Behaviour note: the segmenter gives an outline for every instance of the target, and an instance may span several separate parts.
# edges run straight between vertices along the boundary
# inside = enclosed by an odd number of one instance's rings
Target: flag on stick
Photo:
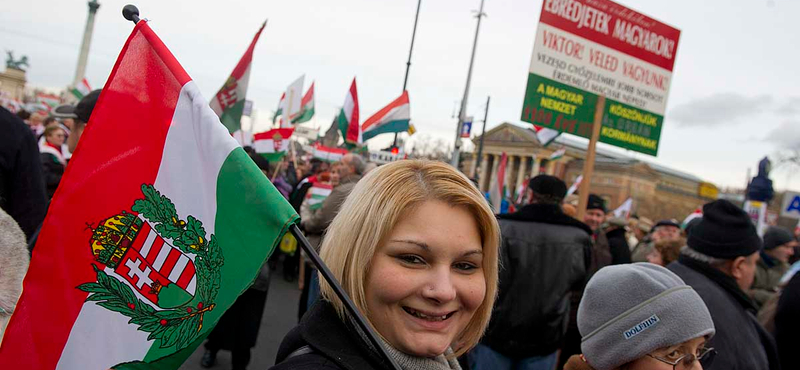
[[[490,196],[490,201],[496,213],[500,213],[502,202],[506,194],[505,183],[504,184],[507,160],[507,154],[503,151],[497,170],[496,177],[492,179],[489,196]]]
[[[614,217],[619,218],[628,219],[632,210],[632,198],[628,198],[627,200],[620,205],[617,209],[612,212],[613,216]]]
[[[327,184],[317,182],[313,184],[308,194],[309,209],[315,210],[321,208],[323,201],[329,196],[332,191],[333,185]]]
[[[254,135],[254,148],[256,153],[260,154],[272,162],[278,160],[286,154],[290,146],[290,138],[294,131],[294,128],[283,128],[281,129],[275,129]]]
[[[361,127],[359,123],[359,109],[356,86],[356,80],[354,78],[345,100],[344,106],[342,107],[337,119],[339,129],[346,143],[355,144],[359,144],[363,142]]]
[[[543,147],[545,147],[555,140],[559,136],[561,132],[556,130],[539,126],[534,125],[534,130],[536,134],[538,140]]]
[[[566,150],[564,149],[566,148],[561,148],[552,153],[549,158],[550,161],[556,160],[564,156]]]
[[[391,133],[404,132],[409,130],[410,114],[410,108],[408,92],[404,91],[402,95],[380,110],[375,114],[366,120],[362,126],[362,136],[365,141],[377,135],[385,133]]]
[[[574,194],[578,189],[582,180],[582,175],[579,175],[576,179],[575,181],[568,190],[566,196],[568,196]]]
[[[294,119],[299,116],[300,112],[302,96],[302,91],[304,83],[304,75],[302,75],[289,85],[282,99],[283,106],[281,110],[283,116],[281,120],[281,128],[290,128]]]
[[[266,20],[254,37],[245,53],[240,60],[231,74],[222,87],[211,101],[210,105],[213,110],[218,116],[230,133],[235,132],[240,129],[240,121],[244,107],[247,89],[249,81],[250,69],[254,48],[266,24]]]
[[[81,82],[77,85],[72,88],[71,93],[79,100],[90,93],[92,89],[91,88],[86,78],[83,78]]]
[[[313,117],[315,112],[314,91],[314,83],[313,81],[308,90],[301,100],[301,104],[300,113],[293,119],[292,123],[297,124],[303,123],[309,121]]]
[[[91,118],[48,210],[24,284],[24,291],[9,324],[0,351],[0,369],[176,369],[195,350],[222,315],[250,285],[284,233],[299,217],[222,125],[189,76],[144,20],[138,22],[127,40],[94,109]]]
[[[345,155],[349,153],[348,149],[332,148],[318,144],[314,146],[313,157],[324,160],[330,162],[336,162],[340,160]]]

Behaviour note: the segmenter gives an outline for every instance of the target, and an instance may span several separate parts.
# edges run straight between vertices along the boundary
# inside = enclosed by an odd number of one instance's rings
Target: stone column
[[[513,183],[511,182],[513,166],[513,160],[514,156],[508,156],[508,159],[506,165],[506,169],[505,173],[504,184],[509,193],[514,193],[510,186],[513,186]],[[519,158],[518,156],[515,158]]]
[[[470,166],[469,173],[469,177],[473,179],[475,178],[477,162],[477,154],[475,153],[473,153],[473,157],[472,162]]]
[[[520,161],[517,175],[517,179],[515,189],[519,188],[522,184],[524,180],[525,174],[526,173],[527,157],[525,156],[520,156]]]
[[[538,156],[534,156],[534,161],[531,172],[531,178],[532,178],[538,175],[540,171],[541,164],[541,160]]]
[[[546,172],[549,175],[554,175],[556,160],[552,160],[548,161]]]
[[[92,0],[88,2],[89,12],[85,27],[75,75],[73,83],[73,87],[79,85],[84,78],[87,64],[88,57],[93,31],[95,20],[95,16],[100,5],[96,0]]]
[[[496,179],[498,167],[501,156],[501,155],[496,154],[492,154],[493,158],[493,160],[492,169],[489,178],[488,176],[487,188],[486,186],[487,191],[491,188],[492,182]]]
[[[483,154],[483,158],[480,166],[479,189],[482,191],[486,191],[486,187],[484,184],[486,183],[486,179],[490,177],[488,166],[489,158],[490,158],[488,154]]]

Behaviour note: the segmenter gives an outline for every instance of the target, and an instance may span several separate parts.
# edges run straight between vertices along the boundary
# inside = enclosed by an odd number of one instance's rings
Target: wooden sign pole
[[[601,95],[598,97],[592,130],[592,134],[586,154],[583,171],[583,177],[579,189],[579,203],[577,213],[577,218],[581,221],[583,221],[587,207],[591,181],[594,168],[596,149],[596,145],[598,141],[602,124],[603,115],[605,107],[605,96]]]

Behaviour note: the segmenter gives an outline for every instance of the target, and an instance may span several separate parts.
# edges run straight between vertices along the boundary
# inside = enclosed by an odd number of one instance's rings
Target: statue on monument
[[[6,67],[9,68],[25,71],[23,67],[29,67],[28,58],[23,55],[20,59],[16,60],[13,55],[13,51],[7,50],[6,52],[7,54]]]

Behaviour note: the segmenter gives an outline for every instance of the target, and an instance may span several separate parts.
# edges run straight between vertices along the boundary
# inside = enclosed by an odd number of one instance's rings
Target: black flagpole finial
[[[127,20],[131,21],[135,24],[139,22],[140,18],[139,16],[139,12],[138,8],[134,5],[130,4],[124,6],[122,11],[123,17]]]

